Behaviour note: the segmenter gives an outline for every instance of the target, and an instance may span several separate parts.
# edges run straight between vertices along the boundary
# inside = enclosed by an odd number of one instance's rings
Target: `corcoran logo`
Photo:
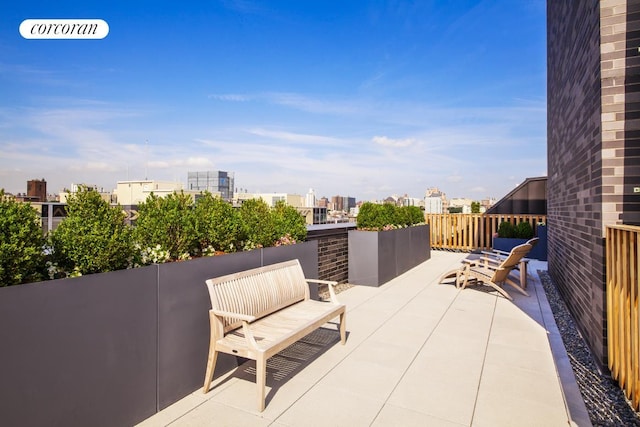
[[[27,19],[22,22],[19,28],[20,34],[26,39],[103,39],[109,34],[109,25],[103,19]]]

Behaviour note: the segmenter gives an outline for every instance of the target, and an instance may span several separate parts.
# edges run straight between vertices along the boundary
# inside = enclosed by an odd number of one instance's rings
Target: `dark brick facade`
[[[349,225],[337,225],[336,227],[310,231],[307,236],[307,240],[318,240],[318,278],[324,280],[332,280],[345,284],[348,280],[348,230],[356,227],[354,223]]]
[[[633,199],[631,182],[638,182],[639,153],[636,133],[640,133],[640,98],[632,83],[637,79],[640,87],[640,76],[634,70],[639,58],[629,59],[629,55],[638,56],[639,22],[637,1],[617,0],[547,0],[548,120],[548,236],[549,270],[601,367],[607,368],[604,237],[606,225],[618,223],[637,208],[638,198]]]

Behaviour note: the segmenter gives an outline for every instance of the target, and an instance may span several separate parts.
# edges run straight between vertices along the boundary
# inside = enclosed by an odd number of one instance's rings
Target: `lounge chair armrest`
[[[213,309],[211,310],[215,315],[220,316],[227,317],[240,320],[250,323],[256,320],[257,319],[255,316],[238,313],[224,311],[220,310],[215,310]]]
[[[463,259],[464,266],[475,266],[479,265],[484,266],[489,264],[490,263],[494,264],[498,264],[502,261],[486,257],[480,257],[482,258],[470,259]]]
[[[308,282],[313,283],[323,284],[327,284],[329,289],[330,299],[333,304],[338,305],[339,303],[333,287],[339,283],[336,281],[332,281],[316,279],[304,279]]]
[[[506,256],[505,257],[510,255],[510,252],[496,249],[491,250],[498,255],[502,256]]]
[[[481,251],[481,255],[482,254],[486,256],[490,256],[496,258],[505,258],[505,255],[502,255],[502,253],[499,253],[495,251]],[[502,252],[501,250],[500,252]]]

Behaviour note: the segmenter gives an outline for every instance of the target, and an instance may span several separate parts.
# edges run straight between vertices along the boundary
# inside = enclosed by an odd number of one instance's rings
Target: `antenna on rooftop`
[[[148,140],[149,139],[145,140],[145,180],[149,179],[148,178]]]

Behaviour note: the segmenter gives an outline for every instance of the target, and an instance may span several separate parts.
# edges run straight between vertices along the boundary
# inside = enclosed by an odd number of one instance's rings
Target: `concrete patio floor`
[[[432,251],[431,259],[378,288],[357,286],[340,293],[338,298],[347,305],[347,343],[342,347],[335,325],[327,325],[268,361],[267,406],[263,413],[257,412],[254,362],[247,362],[231,372],[215,378],[212,390],[205,394],[198,390],[143,422],[139,426],[350,426],[591,426],[560,336],[536,271],[546,269],[546,263],[534,261],[529,265],[535,279],[528,282],[529,298],[505,286],[515,301],[509,301],[488,287],[471,287],[461,291],[451,284],[437,284],[441,274],[458,266],[465,254]]]

